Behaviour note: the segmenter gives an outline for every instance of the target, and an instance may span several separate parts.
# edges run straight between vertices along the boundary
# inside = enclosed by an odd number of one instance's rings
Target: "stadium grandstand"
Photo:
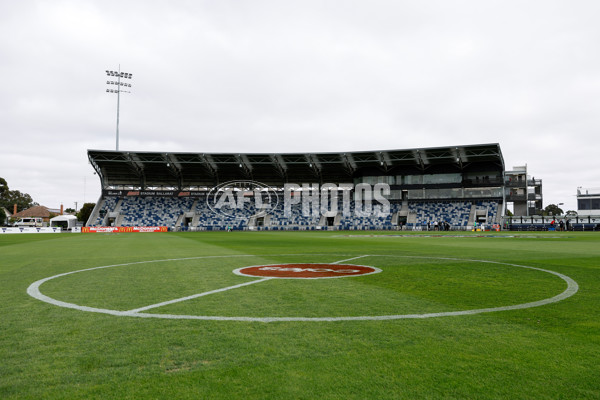
[[[315,230],[320,229],[339,230],[412,230],[441,229],[464,230],[483,225],[490,227],[499,226],[505,209],[507,189],[504,162],[499,143],[460,146],[374,151],[328,153],[173,153],[88,150],[88,158],[100,180],[102,192],[86,226],[165,226],[172,230]],[[319,200],[319,212],[307,211],[304,195],[314,204],[314,193],[327,190],[328,196]],[[365,189],[381,189],[379,203]],[[366,200],[374,201],[373,212],[363,206]],[[218,195],[226,200],[215,208]],[[232,188],[232,198],[223,197]]]

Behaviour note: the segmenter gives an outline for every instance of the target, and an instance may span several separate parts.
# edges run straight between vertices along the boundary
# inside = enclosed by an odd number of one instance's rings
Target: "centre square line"
[[[337,264],[353,260],[366,257],[370,256],[368,255],[362,255],[360,256],[359,256],[347,259],[334,262],[330,263],[333,264]]]
[[[130,310],[124,312],[124,314],[134,314],[171,304],[177,303],[213,294],[223,292],[228,290],[235,289],[257,283],[263,282],[269,280],[274,279],[274,277],[266,277],[261,279],[227,287],[188,296],[176,299],[166,301]],[[330,264],[338,264],[349,261],[361,258],[367,257],[370,255],[363,255],[337,261]]]
[[[225,291],[242,287],[269,280],[274,279],[273,277],[268,277],[261,279],[223,288],[201,293],[196,294],[176,299],[170,300],[164,302],[158,303],[135,309],[130,310],[123,312],[126,314],[130,314],[137,313],[151,309],[156,308],[175,303],[189,300]]]

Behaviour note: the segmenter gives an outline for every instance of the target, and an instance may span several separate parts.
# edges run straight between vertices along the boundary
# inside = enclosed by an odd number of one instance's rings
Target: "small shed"
[[[77,217],[73,215],[60,215],[50,219],[50,227],[59,227],[63,230],[67,230],[69,231],[76,227],[77,221]]]

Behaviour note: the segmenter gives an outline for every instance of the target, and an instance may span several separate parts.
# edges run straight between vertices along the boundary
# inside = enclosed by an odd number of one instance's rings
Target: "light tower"
[[[117,93],[117,108],[116,131],[116,150],[119,151],[119,120],[120,98],[120,93],[132,93],[127,90],[123,90],[123,88],[131,88],[131,83],[121,82],[122,79],[132,79],[132,73],[120,72],[120,64],[118,71],[106,70],[107,76],[112,77],[118,79],[115,81],[111,80],[107,80],[106,85],[115,85],[116,89],[111,86],[105,90],[108,93]]]

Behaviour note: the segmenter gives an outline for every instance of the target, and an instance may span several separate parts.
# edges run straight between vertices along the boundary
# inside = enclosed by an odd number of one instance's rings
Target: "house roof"
[[[18,218],[35,217],[49,218],[50,216],[50,212],[48,208],[44,206],[35,206],[17,213],[13,215],[14,218]]]

